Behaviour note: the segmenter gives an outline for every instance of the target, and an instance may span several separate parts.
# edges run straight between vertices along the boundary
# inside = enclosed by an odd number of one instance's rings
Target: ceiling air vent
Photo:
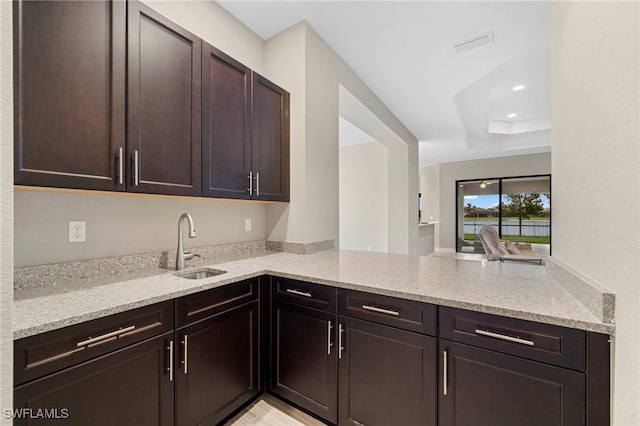
[[[493,42],[493,32],[489,32],[484,34],[477,36],[454,45],[455,52],[458,54],[469,51],[490,43]]]

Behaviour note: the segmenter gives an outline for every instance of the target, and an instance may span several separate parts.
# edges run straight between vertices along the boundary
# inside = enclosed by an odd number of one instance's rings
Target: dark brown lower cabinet
[[[369,426],[384,425],[436,425],[436,376],[436,360],[437,342],[434,338],[390,327],[345,317],[340,317],[340,324],[343,328],[342,337],[338,339],[344,348],[341,352],[339,364],[340,397],[339,408],[339,425],[365,425]]]
[[[260,392],[258,373],[258,302],[255,301],[188,326],[177,331],[176,342],[176,421],[178,425],[215,425],[255,396]]]
[[[148,425],[174,425],[174,384],[170,379],[169,366],[170,358],[168,347],[173,338],[173,331],[69,368],[15,388],[14,397],[15,416],[14,425],[59,423],[67,425],[87,425],[98,426],[129,425],[133,426]]]
[[[549,426],[609,426],[609,385],[610,347],[607,334],[587,333],[503,317],[439,307],[439,339],[435,335],[435,308],[383,296],[352,292],[336,313],[336,289],[292,280],[278,282],[278,289],[269,289],[269,278],[255,278],[15,341],[14,421],[15,425],[63,423],[67,425],[183,426],[219,424],[269,387],[269,391],[331,424],[343,426]]]
[[[585,374],[571,370],[440,339],[439,426],[566,426],[583,425],[585,421]]]
[[[278,302],[275,306],[273,317],[271,391],[332,423],[337,423],[337,346],[333,338],[337,320],[335,314],[286,303]]]

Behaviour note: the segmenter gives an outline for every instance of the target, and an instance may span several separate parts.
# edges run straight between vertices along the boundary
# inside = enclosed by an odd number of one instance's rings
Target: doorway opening
[[[402,140],[352,94],[341,85],[339,92],[339,248],[344,249],[399,253],[407,253],[409,245],[409,190],[407,185],[408,177],[408,147]]]

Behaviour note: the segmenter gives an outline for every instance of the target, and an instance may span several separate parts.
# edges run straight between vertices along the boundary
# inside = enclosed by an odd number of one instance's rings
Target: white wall
[[[640,247],[640,84],[640,11],[638,2],[554,2],[552,9],[552,125],[553,257],[568,265],[616,293],[616,334],[614,342],[613,426],[640,425]]]
[[[13,293],[13,163],[13,101],[12,60],[13,56],[12,35],[12,2],[6,1],[0,1],[0,151],[0,379],[0,409],[12,408],[13,384],[13,344],[12,321]],[[0,419],[0,424],[11,424],[11,420],[5,419],[3,415]]]
[[[406,144],[403,164],[407,165],[407,174],[401,191],[417,194],[418,179],[417,174],[417,140],[410,133],[362,81],[317,34],[305,21],[275,36],[267,41],[266,69],[275,81],[279,81],[290,90],[292,106],[291,125],[291,158],[292,172],[291,203],[287,206],[268,206],[267,228],[271,231],[268,239],[306,243],[339,238],[339,216],[338,147],[339,85],[343,86]],[[403,209],[405,253],[417,237],[417,227],[408,227],[409,217],[412,213],[417,224],[417,212],[414,206],[411,210]],[[297,106],[299,114],[295,117],[293,105]],[[293,175],[299,168],[303,168],[303,173]]]
[[[420,255],[429,255],[433,253],[435,249],[435,224],[424,224],[419,226],[418,242],[415,254]]]
[[[456,201],[455,180],[547,174],[551,173],[551,153],[543,154],[536,154],[478,160],[474,160],[446,163],[425,168],[421,172],[422,191],[424,202],[429,210],[423,220],[427,220],[432,215],[440,222],[436,225],[435,244],[437,250],[446,251],[455,251]],[[433,207],[429,204],[432,200],[437,207],[437,213],[434,214]],[[556,194],[553,194],[554,204],[555,209]],[[556,237],[554,234],[554,251]]]
[[[389,247],[388,193],[389,189],[388,168],[388,148],[380,143],[375,142],[349,146],[341,147],[339,155],[339,187],[340,249],[367,250],[382,252],[387,252]]]

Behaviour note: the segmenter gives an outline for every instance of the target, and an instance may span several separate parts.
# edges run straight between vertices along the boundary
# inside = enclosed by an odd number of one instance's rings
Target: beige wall
[[[435,220],[440,222],[436,225],[435,242],[436,250],[445,251],[455,251],[456,201],[456,180],[547,174],[551,173],[551,153],[518,156],[445,163],[425,168],[421,171],[421,181],[424,200],[428,207],[424,220],[428,220],[433,215]],[[553,194],[554,204],[556,199],[556,194]],[[438,207],[436,211],[430,203]]]
[[[340,249],[369,250],[380,252],[387,252],[389,248],[389,219],[388,210],[389,170],[388,148],[380,143],[374,142],[340,148],[339,161],[339,183]]]
[[[417,194],[418,181],[417,172],[418,144],[415,138],[362,81],[317,34],[305,21],[267,40],[266,69],[275,81],[287,87],[291,93],[291,162],[292,170],[291,203],[287,206],[280,205],[268,206],[267,225],[269,239],[304,243],[330,239],[339,240],[339,210],[338,152],[339,131],[338,120],[339,112],[339,85],[351,93],[405,144],[403,162],[406,166],[406,176],[398,192]],[[417,224],[417,213],[414,202],[409,210],[409,197],[405,196],[402,201],[404,216],[400,219],[404,226],[402,236],[404,252],[409,252],[417,237],[417,226],[409,226],[410,218]]]
[[[264,239],[298,242],[311,242],[329,239],[338,240],[338,88],[341,83],[359,98],[386,126],[394,131],[407,145],[402,162],[407,165],[407,177],[401,182],[402,190],[417,193],[417,141],[353,72],[306,23],[302,23],[265,42],[214,2],[200,1],[181,2],[146,0],[148,4],[160,13],[264,75],[291,92],[291,203],[260,204],[218,200],[197,200],[171,197],[157,198],[78,193],[72,195],[56,192],[20,192],[16,198],[16,266],[24,266],[167,249],[173,246],[177,217],[183,210],[192,213],[200,231],[196,245],[206,245],[237,241]],[[87,221],[88,239],[86,243],[69,244],[66,237],[68,223],[72,220]],[[399,239],[406,253],[413,235],[418,229],[409,229],[410,213],[416,214],[414,207],[396,222],[406,225]],[[245,233],[242,225],[247,217],[254,221],[252,233]],[[150,216],[145,222],[140,219],[141,214]]]
[[[640,86],[640,14],[638,2],[554,2],[552,10],[552,117],[553,253],[554,257],[616,293],[616,334],[613,344],[614,349],[613,426],[640,425],[640,246]]]
[[[141,0],[161,14],[214,46],[250,68],[262,74],[264,73],[264,40],[257,35],[225,10],[213,1],[194,0],[182,1],[152,0]]]
[[[208,246],[225,243],[260,240],[265,239],[265,204],[243,201],[233,202],[202,198],[188,198],[130,195],[105,194],[95,191],[91,193],[59,193],[16,190],[15,195],[16,212],[15,221],[16,237],[14,246],[15,267],[152,252],[163,250],[175,250],[177,245],[177,221],[183,212],[191,213],[197,233],[196,239],[185,238],[185,248]],[[86,221],[87,231],[87,241],[83,243],[68,243],[68,221]],[[244,231],[244,219],[252,219],[252,231]]]
[[[107,195],[101,192],[68,194],[53,192],[18,192],[15,197],[15,267],[172,249],[176,245],[177,219],[182,212],[192,213],[199,236],[185,244],[193,247],[243,241],[266,239],[266,204],[231,201],[166,197],[124,196]],[[183,2],[146,0],[145,2],[160,13],[268,78],[264,68],[264,41],[218,5],[210,1],[195,1]],[[87,243],[68,243],[68,220],[87,221]],[[244,219],[252,219],[252,232],[244,232]]]
[[[0,409],[12,407],[13,344],[12,321],[13,293],[13,162],[13,125],[12,40],[12,2],[6,1],[0,1],[0,134],[0,379]],[[11,424],[12,421],[0,416],[0,424]]]

